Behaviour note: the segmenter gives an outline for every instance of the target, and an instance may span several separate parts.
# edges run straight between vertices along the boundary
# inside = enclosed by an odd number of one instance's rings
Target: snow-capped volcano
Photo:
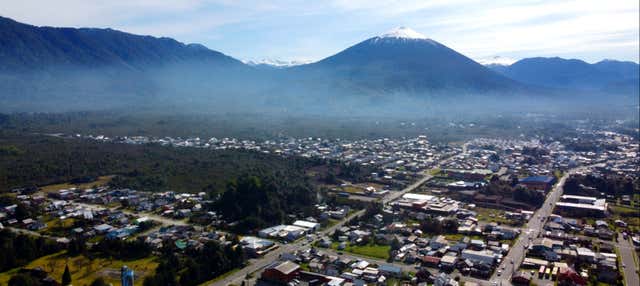
[[[393,38],[414,39],[428,39],[426,36],[409,28],[405,27],[400,27],[392,30],[378,37],[383,38]]]
[[[337,79],[336,85],[345,83],[369,89],[384,90],[444,90],[452,88],[477,91],[496,90],[504,90],[514,87],[516,83],[494,72],[442,44],[406,27],[401,27],[379,36],[365,40],[338,53],[315,63],[301,66],[301,70],[316,77],[312,81],[327,81]]]

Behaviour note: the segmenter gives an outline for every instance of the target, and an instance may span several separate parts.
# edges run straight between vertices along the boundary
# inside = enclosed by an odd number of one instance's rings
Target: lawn
[[[479,221],[490,222],[494,222],[502,224],[510,224],[514,222],[505,218],[505,213],[503,210],[493,209],[487,208],[477,207],[471,210],[477,212],[477,218]]]
[[[378,245],[374,244],[362,245],[353,245],[347,244],[346,248],[342,251],[365,256],[382,259],[388,259],[389,257],[390,245]],[[332,248],[337,250],[339,242],[335,242],[332,244]]]
[[[126,261],[101,258],[90,259],[82,255],[68,258],[64,251],[58,253],[42,257],[33,261],[24,267],[29,269],[39,267],[46,271],[55,279],[60,281],[67,261],[71,273],[73,285],[89,285],[95,279],[99,277],[103,277],[107,283],[111,283],[114,285],[120,285],[120,268],[125,265],[134,270],[136,279],[134,285],[141,285],[145,277],[153,274],[158,264],[155,260],[155,256],[142,259]],[[7,285],[10,277],[19,271],[19,267],[0,274],[0,285]]]
[[[479,239],[484,240],[484,237],[480,235],[474,235],[456,234],[446,234],[444,235],[447,240],[452,242],[456,242],[460,241],[464,236],[469,237],[469,239]]]

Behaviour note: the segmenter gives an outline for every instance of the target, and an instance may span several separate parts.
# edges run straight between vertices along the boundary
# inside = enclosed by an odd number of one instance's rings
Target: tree
[[[109,284],[105,282],[104,278],[100,277],[98,277],[89,285],[92,286],[109,286]]]
[[[64,274],[63,272],[62,279],[62,285],[66,286],[67,285],[71,285],[72,279],[71,280],[71,275],[67,264],[65,267]]]
[[[7,284],[10,286],[30,286],[39,285],[39,283],[33,279],[30,275],[22,273],[20,273],[11,277]]]

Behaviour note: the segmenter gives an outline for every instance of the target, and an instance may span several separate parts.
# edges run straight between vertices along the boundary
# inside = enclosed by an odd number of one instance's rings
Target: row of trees
[[[576,175],[568,178],[564,186],[564,193],[573,195],[594,196],[598,196],[602,193],[615,196],[630,195],[640,192],[640,180],[631,178],[631,177],[619,175],[596,176],[590,175]]]

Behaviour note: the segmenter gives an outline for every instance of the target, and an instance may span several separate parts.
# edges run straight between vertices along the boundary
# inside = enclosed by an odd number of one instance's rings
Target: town
[[[17,233],[47,238],[67,249],[78,239],[93,248],[105,241],[139,241],[155,252],[169,245],[179,252],[203,248],[209,241],[242,249],[249,261],[232,272],[210,281],[211,285],[389,285],[400,283],[444,285],[544,285],[556,281],[565,285],[594,285],[598,283],[635,285],[638,280],[636,250],[640,245],[640,226],[636,217],[640,197],[634,191],[599,189],[599,184],[588,185],[596,179],[637,179],[637,141],[627,136],[611,132],[590,133],[596,143],[608,146],[600,152],[572,150],[560,141],[476,139],[457,145],[430,144],[427,137],[349,141],[314,138],[272,140],[261,142],[228,138],[203,140],[199,139],[88,136],[74,135],[75,140],[90,140],[126,144],[156,144],[183,148],[242,149],[250,151],[339,161],[347,164],[371,167],[374,171],[356,183],[337,179],[326,185],[326,199],[314,206],[313,215],[305,217],[289,216],[287,224],[274,225],[248,234],[233,234],[233,223],[210,207],[217,198],[204,193],[148,192],[97,184],[87,187],[17,189],[13,192],[18,203],[0,207],[0,227]],[[129,264],[130,271],[148,272]]]

